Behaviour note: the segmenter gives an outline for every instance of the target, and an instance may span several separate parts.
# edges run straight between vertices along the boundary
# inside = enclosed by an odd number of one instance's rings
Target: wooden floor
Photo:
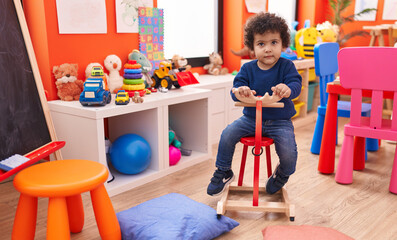
[[[286,186],[292,201],[296,206],[296,213],[295,222],[290,222],[284,214],[269,213],[235,212],[228,211],[225,215],[238,221],[240,225],[229,233],[224,234],[216,239],[262,239],[261,230],[270,225],[310,225],[331,227],[356,239],[380,240],[397,239],[397,196],[388,191],[392,162],[394,155],[395,145],[383,141],[380,151],[368,153],[368,160],[364,171],[354,172],[354,182],[350,185],[340,185],[334,182],[334,175],[322,175],[317,170],[318,156],[309,152],[314,127],[314,123],[295,130],[299,154],[296,173],[292,175]],[[185,170],[175,173],[153,182],[113,197],[111,199],[116,212],[122,211],[150,199],[172,192],[180,193],[215,208],[220,197],[211,197],[206,194],[206,189],[214,169],[214,160],[216,152],[216,146],[214,146],[214,158]],[[18,194],[14,189],[11,181],[0,185],[0,239],[10,239],[14,216],[18,200]],[[86,221],[85,227],[81,233],[72,235],[72,239],[100,239],[88,194],[84,194],[83,199],[85,205]],[[48,203],[46,199],[40,199],[36,235],[36,239],[45,239],[46,229],[46,208]],[[241,155],[241,145],[237,145],[233,168],[237,173]],[[338,158],[343,137],[343,120],[339,125],[339,144],[336,149],[336,160]],[[252,175],[252,164],[246,171],[247,180],[251,181]],[[261,173],[261,181],[265,183],[265,164],[262,164]],[[273,167],[279,161],[272,148]]]

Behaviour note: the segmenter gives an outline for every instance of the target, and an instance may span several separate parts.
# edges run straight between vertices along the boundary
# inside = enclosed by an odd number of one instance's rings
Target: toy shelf
[[[224,128],[229,124],[238,118],[242,116],[242,112],[243,108],[234,106],[234,102],[230,95],[230,91],[233,85],[234,75],[228,74],[226,75],[220,75],[216,76],[212,75],[200,75],[198,78],[199,84],[190,85],[187,87],[196,88],[202,88],[211,90],[209,115],[210,115],[210,140],[211,144],[215,144],[219,142],[220,136]]]
[[[78,101],[66,102],[58,100],[48,102],[58,139],[66,141],[66,145],[61,151],[64,159],[88,159],[107,165],[107,161],[105,149],[105,119],[107,119],[107,124],[109,139],[112,142],[123,134],[132,133],[138,134],[147,140],[151,147],[152,154],[150,166],[141,173],[134,175],[128,175],[122,174],[109,167],[115,179],[106,185],[109,195],[115,195],[152,181],[210,158],[211,152],[209,141],[209,120],[208,99],[210,95],[210,90],[184,87],[180,89],[173,89],[166,93],[154,93],[144,97],[144,102],[139,104],[131,102],[127,105],[115,105],[114,101],[104,107],[83,107]],[[192,150],[191,156],[184,156],[176,166],[169,166],[168,147],[168,133],[169,125],[183,140],[183,147]]]

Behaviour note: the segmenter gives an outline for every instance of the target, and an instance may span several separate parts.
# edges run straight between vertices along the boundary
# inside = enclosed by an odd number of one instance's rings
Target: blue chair
[[[328,93],[326,91],[327,83],[334,81],[335,75],[338,71],[338,66],[337,55],[339,51],[339,44],[332,42],[325,42],[314,45],[315,71],[316,75],[319,76],[320,102],[317,111],[318,114],[313,137],[310,151],[314,154],[319,154],[320,152],[323,130],[328,97]],[[338,109],[337,116],[350,118],[350,102],[346,101],[338,101]],[[366,139],[366,148],[370,151],[377,151],[379,147],[377,139]],[[371,104],[363,103],[361,115],[369,117],[370,116]]]

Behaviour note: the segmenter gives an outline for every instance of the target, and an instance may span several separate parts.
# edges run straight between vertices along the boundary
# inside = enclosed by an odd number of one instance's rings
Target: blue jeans
[[[297,157],[297,146],[295,141],[294,128],[291,120],[264,120],[262,123],[262,132],[263,136],[271,138],[274,140],[275,148],[280,161],[279,170],[284,175],[289,176],[295,172]],[[240,138],[255,135],[255,119],[245,116],[243,116],[236,120],[225,128],[222,133],[218,148],[216,166],[222,170],[229,170],[231,167],[232,160],[235,149],[235,145],[239,142]]]

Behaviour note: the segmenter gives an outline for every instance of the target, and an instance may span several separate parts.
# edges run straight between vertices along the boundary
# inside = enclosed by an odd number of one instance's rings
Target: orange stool
[[[47,221],[47,239],[54,239],[59,240],[70,239],[70,232],[75,233],[81,232],[84,224],[84,213],[81,195],[82,192],[90,191],[92,203],[100,235],[102,239],[121,239],[121,234],[119,224],[111,202],[106,190],[104,184],[108,176],[108,171],[105,166],[97,162],[85,160],[59,160],[38,164],[27,168],[21,171],[15,176],[14,183],[15,188],[21,193],[15,217],[12,235],[12,239],[34,239],[36,225],[38,197],[49,197]]]

